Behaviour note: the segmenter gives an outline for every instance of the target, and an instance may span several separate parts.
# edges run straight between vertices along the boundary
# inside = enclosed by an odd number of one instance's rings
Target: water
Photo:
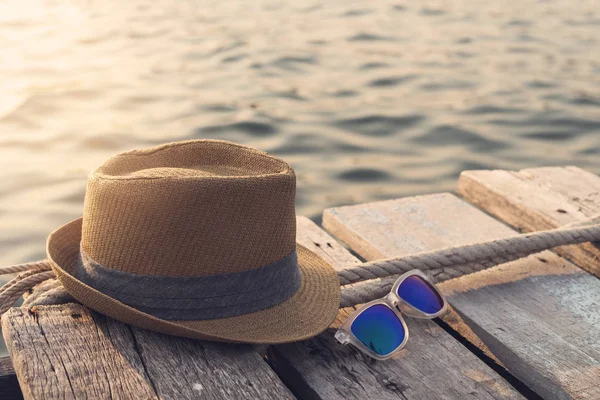
[[[87,173],[116,152],[195,137],[228,139],[263,149],[290,161],[298,175],[297,213],[317,219],[325,207],[454,189],[459,172],[475,168],[515,169],[534,166],[574,164],[600,173],[600,23],[599,0],[507,1],[492,2],[471,0],[421,1],[224,1],[4,0],[0,16],[0,265],[43,258],[47,233],[81,214]]]

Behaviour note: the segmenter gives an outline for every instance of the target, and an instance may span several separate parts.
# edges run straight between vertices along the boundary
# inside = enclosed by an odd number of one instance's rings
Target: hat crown
[[[204,276],[240,272],[261,267],[280,260],[295,251],[295,177],[293,169],[284,161],[258,150],[228,142],[211,140],[194,140],[163,145],[158,147],[119,154],[107,161],[90,175],[84,205],[81,246],[87,255],[96,262],[109,268],[138,274],[176,276]]]

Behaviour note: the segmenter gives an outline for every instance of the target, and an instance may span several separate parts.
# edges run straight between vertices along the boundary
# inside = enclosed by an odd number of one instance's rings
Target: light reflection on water
[[[600,173],[600,63],[599,53],[600,13],[595,0],[514,1],[338,1],[138,1],[10,0],[3,2],[0,26],[0,265],[42,258],[47,233],[80,215],[87,173],[115,152],[177,140],[195,138],[221,138],[251,145],[283,157],[296,168],[298,179],[297,213],[317,218],[325,207],[453,189],[459,172],[471,168],[520,168],[532,166],[575,164]]]

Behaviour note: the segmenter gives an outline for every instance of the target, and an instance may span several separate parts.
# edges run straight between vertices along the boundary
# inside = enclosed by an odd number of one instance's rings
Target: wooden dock
[[[0,397],[33,399],[76,398],[111,399],[294,399],[554,399],[600,399],[600,249],[593,244],[562,247],[439,284],[452,309],[441,321],[407,320],[411,340],[396,358],[382,362],[370,360],[354,349],[340,345],[333,340],[334,326],[316,338],[293,344],[257,347],[211,343],[167,336],[125,325],[75,304],[11,309],[1,320],[14,371],[7,360],[0,360]],[[325,231],[306,218],[298,217],[298,242],[318,253],[338,269],[360,263],[354,253],[368,261],[515,235],[519,231],[533,231],[562,226],[600,214],[600,177],[575,167],[552,167],[518,171],[466,171],[460,176],[456,194],[444,193],[327,209],[322,216]],[[340,321],[353,310],[340,310]]]

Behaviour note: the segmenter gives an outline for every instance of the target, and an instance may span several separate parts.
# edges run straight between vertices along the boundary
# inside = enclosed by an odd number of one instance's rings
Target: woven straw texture
[[[111,158],[90,175],[87,186],[82,233],[82,246],[86,253],[98,263],[128,272],[153,275],[192,276],[237,272],[262,266],[281,259],[291,253],[295,247],[295,176],[293,170],[283,161],[257,150],[221,141],[189,141],[165,145],[151,149],[124,153]]]
[[[145,150],[123,153],[110,159],[90,175],[82,218],[63,226],[49,236],[47,247],[48,257],[57,276],[73,297],[93,309],[116,319],[148,329],[181,336],[220,341],[257,343],[280,343],[300,340],[316,335],[328,327],[338,313],[340,290],[337,274],[328,264],[303,247],[297,248],[303,283],[294,295],[282,303],[264,310],[234,317],[210,320],[182,321],[161,320],[123,304],[77,280],[73,275],[79,256],[80,245],[97,262],[114,269],[139,274],[165,276],[202,276],[239,272],[261,267],[284,257],[295,249],[295,174],[285,162],[260,151],[224,141],[199,140],[168,144]]]

